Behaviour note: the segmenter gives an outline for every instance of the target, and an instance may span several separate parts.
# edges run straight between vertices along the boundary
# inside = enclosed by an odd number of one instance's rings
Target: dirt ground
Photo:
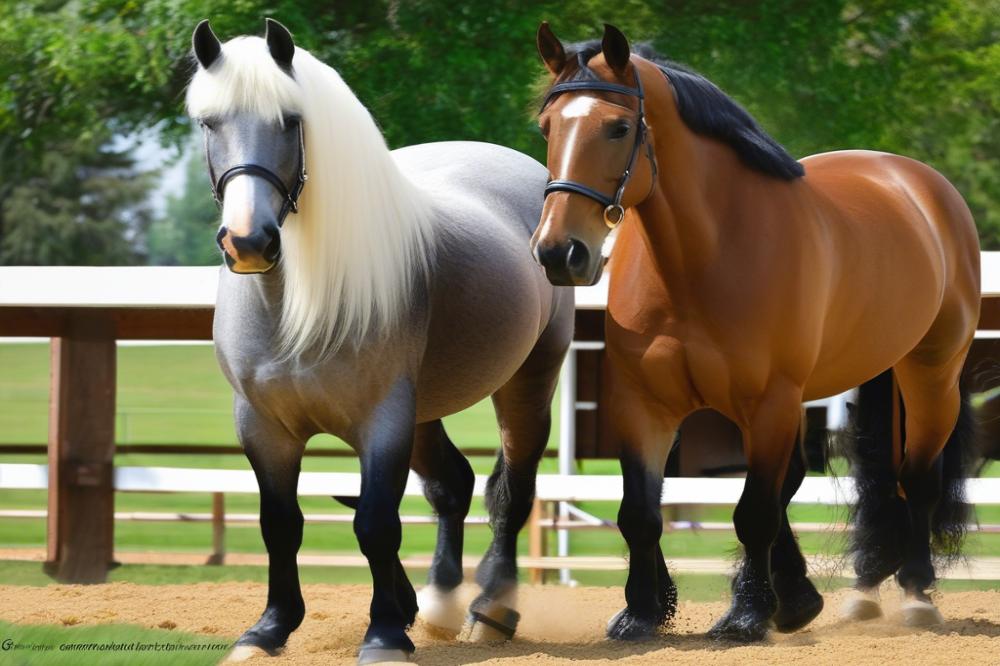
[[[724,603],[682,603],[672,627],[659,639],[639,644],[613,643],[602,639],[606,621],[624,602],[621,588],[570,588],[549,586],[521,588],[522,620],[517,639],[504,645],[470,645],[435,639],[419,622],[411,631],[419,664],[604,663],[615,660],[628,664],[774,664],[779,663],[846,664],[1000,664],[1000,591],[948,593],[936,597],[946,623],[935,630],[915,630],[900,626],[895,608],[896,593],[885,594],[886,618],[862,624],[841,621],[838,614],[843,593],[826,594],[826,611],[807,629],[791,635],[775,635],[764,645],[728,647],[706,640],[704,633],[726,608]],[[258,618],[266,596],[265,585],[237,583],[148,586],[117,583],[99,586],[0,586],[0,620],[29,624],[63,624],[127,623],[192,632],[217,637],[235,637]],[[252,659],[251,664],[352,664],[365,627],[370,590],[367,586],[307,585],[304,589],[308,616],[280,657]]]

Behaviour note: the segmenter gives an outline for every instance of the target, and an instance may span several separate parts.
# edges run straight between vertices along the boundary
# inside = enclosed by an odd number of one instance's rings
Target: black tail
[[[896,570],[902,561],[903,547],[909,527],[909,518],[905,502],[898,492],[897,476],[893,460],[893,402],[898,402],[900,435],[904,437],[904,407],[896,394],[891,371],[887,371],[861,386],[847,437],[849,443],[844,452],[850,462],[857,493],[857,502],[852,511],[853,532],[850,545],[860,583],[865,586],[875,585]],[[935,556],[947,560],[958,556],[966,531],[971,510],[964,497],[964,482],[974,471],[976,464],[976,425],[974,413],[963,386],[959,417],[941,455],[939,466],[942,476],[942,493],[931,519],[932,547]]]
[[[894,384],[891,371],[887,371],[859,387],[857,401],[851,414],[851,424],[845,436],[846,442],[843,453],[848,458],[855,483],[857,500],[852,509],[851,521],[854,527],[850,540],[850,548],[861,587],[874,587],[897,570],[902,562],[903,546],[907,535],[908,517],[906,506],[897,489],[897,477],[893,461],[893,414]]]

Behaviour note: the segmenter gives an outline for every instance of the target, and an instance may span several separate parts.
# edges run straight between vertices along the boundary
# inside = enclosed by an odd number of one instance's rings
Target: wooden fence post
[[[547,535],[543,522],[547,516],[545,508],[545,503],[536,497],[533,502],[532,508],[529,518],[529,557],[536,558],[545,556]],[[545,568],[530,567],[529,574],[531,583],[538,584],[545,582]]]
[[[225,542],[225,508],[224,493],[218,492],[212,493],[212,536],[213,548],[212,553],[205,564],[212,565],[220,565],[224,564],[226,551]]]
[[[113,467],[115,423],[116,350],[114,325],[110,318],[93,313],[81,313],[73,316],[63,337],[53,338],[51,344],[51,383],[48,457],[49,468],[46,571],[62,582],[93,583],[104,582],[113,559],[114,502]]]

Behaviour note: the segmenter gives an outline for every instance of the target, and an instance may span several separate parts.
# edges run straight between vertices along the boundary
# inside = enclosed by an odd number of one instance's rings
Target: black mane
[[[640,43],[632,46],[632,52],[656,64],[669,79],[676,94],[679,113],[686,125],[694,132],[720,140],[732,147],[743,162],[752,169],[785,180],[792,180],[804,176],[804,169],[782,146],[767,133],[747,111],[714,84],[696,72],[662,57],[649,45]],[[602,51],[600,40],[594,40],[565,46],[568,59],[577,58],[577,68],[565,80],[599,80],[598,75],[587,66],[587,62]]]

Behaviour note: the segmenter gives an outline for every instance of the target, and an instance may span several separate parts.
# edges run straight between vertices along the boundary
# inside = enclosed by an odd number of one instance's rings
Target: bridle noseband
[[[585,90],[616,93],[636,97],[638,102],[635,140],[625,169],[613,196],[609,197],[602,193],[578,181],[559,179],[549,181],[544,191],[545,197],[554,192],[568,192],[582,195],[604,205],[604,222],[611,230],[623,221],[625,212],[621,202],[640,149],[645,142],[648,156],[651,165],[653,182],[655,183],[657,167],[651,144],[646,141],[648,130],[644,112],[644,92],[638,71],[633,64],[633,73],[636,83],[635,88],[604,81],[593,81],[585,80],[571,81],[554,85],[548,92],[541,107],[540,112],[544,110],[555,96],[567,92]]]
[[[299,155],[298,177],[295,184],[290,189],[278,175],[269,169],[260,165],[251,163],[238,164],[226,170],[219,178],[215,179],[209,156],[208,162],[209,174],[212,184],[212,191],[215,202],[221,208],[223,204],[226,185],[235,177],[239,175],[249,175],[261,177],[271,184],[278,192],[284,200],[278,215],[277,223],[280,228],[289,212],[298,213],[298,199],[308,179],[305,161],[304,133],[302,121],[298,121]]]

